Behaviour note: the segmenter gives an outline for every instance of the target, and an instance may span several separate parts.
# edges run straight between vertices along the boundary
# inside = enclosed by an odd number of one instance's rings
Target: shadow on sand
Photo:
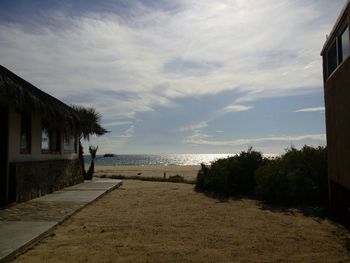
[[[208,197],[213,198],[217,200],[217,202],[226,202],[230,200],[236,201],[240,201],[243,199],[252,200],[256,201],[257,204],[261,210],[266,210],[275,213],[282,213],[286,215],[295,215],[299,213],[306,217],[310,217],[317,222],[320,223],[324,220],[328,219],[331,223],[342,226],[348,230],[350,230],[350,218],[348,215],[344,215],[334,214],[331,210],[326,207],[322,207],[306,205],[299,205],[288,203],[284,204],[267,202],[260,199],[255,196],[248,196],[240,195],[227,197],[211,193],[212,192],[204,192],[198,191],[198,193],[202,193]]]

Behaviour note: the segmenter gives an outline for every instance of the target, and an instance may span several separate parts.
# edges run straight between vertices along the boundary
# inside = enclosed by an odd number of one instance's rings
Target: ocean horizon
[[[191,165],[209,164],[214,161],[221,158],[225,158],[229,156],[234,156],[236,153],[228,153],[224,154],[114,154],[113,156],[107,157],[103,155],[97,155],[95,162],[95,165],[102,166],[120,166],[133,165],[137,166],[158,165],[162,165],[166,166],[173,165],[182,165],[186,166]],[[84,155],[84,160],[86,164],[90,164],[91,157],[88,155]]]
[[[122,166],[133,165],[137,166],[158,165],[162,166],[179,165],[183,166],[198,165],[202,163],[209,165],[214,161],[218,159],[225,158],[236,155],[238,153],[225,153],[221,154],[112,154],[112,156],[107,157],[104,155],[97,155],[95,162],[95,165],[102,166]],[[89,164],[91,159],[90,155],[84,155],[85,164]],[[271,154],[263,154],[267,158],[276,156],[277,155]]]

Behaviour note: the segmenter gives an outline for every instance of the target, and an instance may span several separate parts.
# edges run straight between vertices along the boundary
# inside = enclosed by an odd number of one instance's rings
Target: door
[[[8,189],[8,176],[7,172],[8,166],[8,108],[1,105],[0,106],[0,205],[3,205],[8,203],[8,193],[7,195]]]

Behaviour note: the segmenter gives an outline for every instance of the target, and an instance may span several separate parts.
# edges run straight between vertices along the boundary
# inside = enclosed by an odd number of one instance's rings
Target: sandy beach
[[[325,219],[310,216],[306,216],[294,209],[266,206],[257,201],[248,199],[229,200],[224,203],[193,190],[193,185],[129,180],[125,180],[122,187],[113,191],[80,211],[59,227],[39,244],[17,259],[16,262],[349,262],[350,258],[346,248],[346,236],[349,232],[340,226]]]
[[[185,179],[190,180],[195,180],[198,172],[200,169],[200,165],[187,166],[173,165],[169,166],[159,165],[150,165],[146,166],[95,166],[95,176],[106,175],[115,175],[132,176],[155,177],[159,177],[164,178],[164,172],[167,177],[177,175],[182,175]]]

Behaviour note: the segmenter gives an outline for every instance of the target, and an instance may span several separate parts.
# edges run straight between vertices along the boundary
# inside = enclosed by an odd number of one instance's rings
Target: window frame
[[[335,72],[339,65],[338,45],[338,38],[336,37],[331,43],[326,51],[326,58],[327,64],[326,62],[327,79]],[[335,69],[334,67],[333,71],[329,72],[329,53],[333,46],[335,46],[335,50],[336,52],[335,56],[336,62]]]
[[[77,135],[75,134],[71,135],[64,135],[63,140],[63,152],[66,153],[77,153]],[[67,138],[72,139],[73,139],[73,149],[67,149],[65,148],[66,144],[66,140]]]
[[[62,150],[62,143],[61,132],[59,128],[49,127],[45,127],[43,126],[41,130],[41,153],[44,154],[61,154]],[[42,135],[44,130],[47,130],[48,136],[48,149],[43,149],[42,146],[43,139],[43,135]],[[53,145],[53,141],[54,131],[55,131],[57,135],[56,136],[57,138],[56,145]]]
[[[330,43],[327,48],[325,54],[325,68],[326,76],[325,80],[328,80],[337,70],[342,64],[345,60],[349,59],[350,55],[350,53],[343,61],[342,54],[342,45],[341,38],[344,32],[348,29],[349,33],[349,41],[350,39],[350,32],[348,16],[346,16],[346,18],[341,22],[336,34],[332,37],[334,38]],[[329,72],[329,55],[328,57],[329,52],[333,46],[334,44],[336,48],[336,66],[332,72]]]
[[[32,135],[32,130],[31,132],[32,126],[32,119],[31,112],[27,113],[24,112],[20,113],[20,129],[19,148],[20,154],[29,154],[31,153]],[[23,128],[23,124],[25,123],[27,124],[26,131],[27,132],[26,137],[26,148],[22,148],[22,144]]]
[[[348,58],[350,54],[350,50],[347,56],[348,57],[343,58],[343,48],[342,43],[343,45],[342,38],[343,34],[347,31],[348,31],[348,38],[349,42],[348,44],[350,49],[350,39],[349,24],[345,22],[344,22],[342,27],[340,28],[339,32],[340,32],[338,36],[337,35],[338,45],[338,66]]]

